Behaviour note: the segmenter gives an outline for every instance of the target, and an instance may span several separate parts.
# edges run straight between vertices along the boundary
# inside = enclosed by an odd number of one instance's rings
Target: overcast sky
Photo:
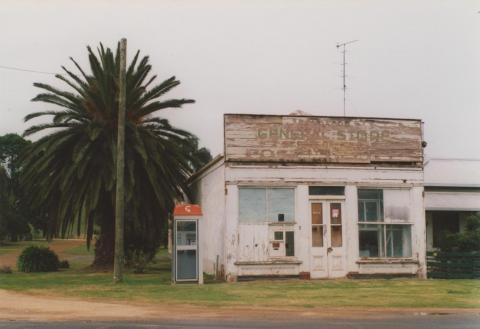
[[[183,82],[170,96],[192,98],[198,102],[180,110],[166,111],[162,114],[178,126],[195,133],[214,155],[223,151],[223,113],[253,113],[286,114],[299,110],[315,115],[342,115],[341,54],[335,47],[336,43],[356,39],[360,40],[348,47],[347,58],[347,115],[419,118],[425,122],[426,157],[443,157],[480,158],[480,3],[476,1],[293,1],[209,1],[205,0],[177,1],[6,1],[0,3],[0,65],[50,72],[60,72],[60,65],[70,65],[68,58],[72,56],[86,68],[86,45],[96,46],[100,42],[113,47],[122,36],[128,39],[129,58],[137,49],[150,56],[154,72],[164,79],[174,75]],[[39,92],[31,84],[37,81],[63,86],[51,75],[0,69],[0,134],[11,132],[22,133],[27,126],[22,119],[28,113],[50,108],[42,104],[29,102]]]

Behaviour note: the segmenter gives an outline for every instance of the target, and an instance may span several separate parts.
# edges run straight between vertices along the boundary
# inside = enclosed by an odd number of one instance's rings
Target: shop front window
[[[386,251],[387,257],[412,257],[411,244],[411,225],[385,225],[386,233]]]
[[[359,253],[360,257],[385,257],[384,248],[384,234],[383,225],[374,225],[361,224],[359,227]]]
[[[384,216],[383,202],[384,194],[382,189],[358,189],[358,211],[359,233],[359,257],[364,258],[407,258],[412,256],[411,241],[411,223],[405,223],[403,216],[397,220],[394,218],[386,220]],[[405,193],[410,192],[405,189]],[[391,202],[395,200],[387,200]]]
[[[371,222],[383,221],[383,190],[373,189],[359,189],[358,192],[359,221],[366,222],[364,221]]]

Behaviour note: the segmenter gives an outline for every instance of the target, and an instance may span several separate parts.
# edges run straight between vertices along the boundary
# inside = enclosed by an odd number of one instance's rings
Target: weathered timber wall
[[[423,161],[421,120],[366,118],[299,116],[252,115],[244,114],[225,114],[224,119],[225,143],[225,161],[244,162],[344,163],[348,164],[395,163],[405,164],[421,168]]]
[[[201,259],[204,272],[219,275],[223,272],[224,256],[225,204],[225,191],[224,168],[223,162],[219,162],[203,173],[195,182],[192,186],[193,196],[192,202],[201,205],[204,216],[200,221],[200,232],[199,243]]]
[[[312,278],[343,277],[349,273],[370,274],[411,274],[425,277],[425,213],[423,205],[423,170],[419,168],[404,168],[360,166],[301,165],[277,166],[269,164],[249,164],[227,163],[225,169],[225,186],[226,190],[224,255],[225,273],[227,278],[233,278],[240,275],[297,275],[301,272],[311,272]],[[254,266],[241,265],[237,262],[260,262],[276,259],[269,248],[269,223],[258,224],[240,223],[239,218],[239,189],[243,186],[260,186],[295,187],[295,221],[288,229],[295,232],[295,258],[300,264],[268,265],[258,264]],[[412,256],[410,262],[359,264],[358,188],[382,188],[388,199],[384,204],[390,220],[404,220],[412,223]],[[314,185],[345,185],[345,198],[340,200],[344,203],[342,238],[344,242],[341,263],[341,270],[337,270],[331,274],[313,274],[316,266],[312,252],[310,200],[322,200],[321,197],[309,196],[308,187]],[[403,209],[408,202],[408,210]]]

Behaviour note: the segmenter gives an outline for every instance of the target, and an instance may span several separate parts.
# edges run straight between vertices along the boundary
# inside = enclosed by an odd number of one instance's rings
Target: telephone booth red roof
[[[174,212],[174,216],[202,216],[202,211],[200,206],[195,204],[183,204],[175,206]]]

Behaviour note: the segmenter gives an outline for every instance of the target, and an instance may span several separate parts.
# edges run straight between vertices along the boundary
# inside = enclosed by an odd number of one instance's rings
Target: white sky
[[[293,1],[209,1],[205,0],[175,1],[4,1],[0,4],[0,65],[59,73],[61,64],[70,66],[68,58],[72,56],[87,67],[86,45],[96,46],[100,42],[113,47],[121,37],[127,37],[130,57],[138,49],[150,56],[154,73],[165,79],[175,74],[183,83],[169,96],[195,99],[197,103],[180,110],[167,111],[163,114],[176,125],[195,133],[214,155],[223,151],[223,113],[255,113],[286,114],[299,110],[315,115],[342,115],[341,55],[334,45],[338,42],[360,39],[349,47],[347,71],[348,77],[347,116],[409,117],[420,118],[425,122],[426,157],[447,157],[480,158],[480,1]],[[23,131],[27,126],[21,119],[28,113],[45,109],[50,106],[29,102],[38,91],[32,86],[32,82],[44,82],[62,86],[53,76],[0,69],[0,134]]]

